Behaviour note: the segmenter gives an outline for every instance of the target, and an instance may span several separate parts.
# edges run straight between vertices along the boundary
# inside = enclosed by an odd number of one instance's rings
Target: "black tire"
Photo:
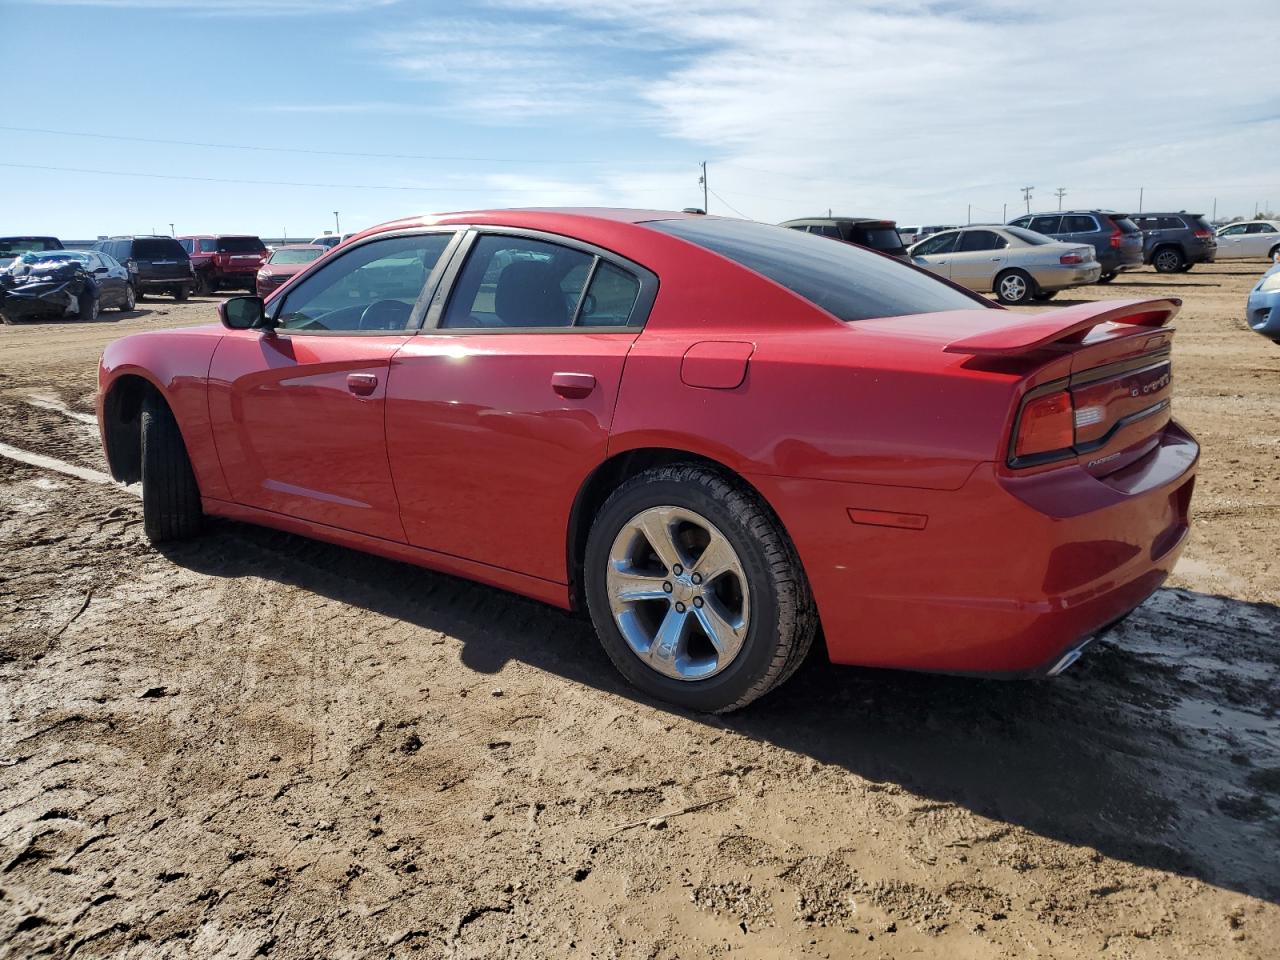
[[[817,616],[810,589],[793,545],[773,513],[747,485],[704,466],[686,463],[651,469],[632,478],[615,490],[595,516],[586,548],[584,579],[588,609],[605,651],[623,676],[644,693],[679,706],[702,712],[723,713],[742,708],[786,680],[805,659],[817,630]],[[723,671],[704,679],[683,680],[665,676],[643,662],[622,635],[612,613],[606,581],[611,549],[619,532],[640,512],[656,506],[672,506],[700,514],[721,532],[739,556],[750,596],[750,616],[741,649]]]
[[[183,302],[187,300],[191,293],[191,287],[188,285],[181,285],[173,289],[173,295],[176,302]]]
[[[1278,255],[1280,255],[1280,243],[1271,248],[1267,255],[1269,260],[1275,261]]]
[[[1114,271],[1109,273],[1104,273],[1099,276],[1097,283],[1102,284],[1107,284],[1113,281],[1117,275]]]
[[[142,302],[145,298],[145,293],[141,287],[134,287],[135,299],[136,302]]]
[[[1023,270],[1014,268],[1005,270],[996,276],[994,283],[994,290],[1000,302],[1009,305],[1021,305],[1030,302],[1038,292],[1038,288],[1033,278]]]
[[[1157,272],[1164,274],[1182,272],[1186,259],[1181,250],[1176,247],[1166,246],[1156,249],[1153,253],[1151,261]]]
[[[220,283],[216,278],[208,277],[204,283],[209,294],[214,294],[218,292],[220,288]]]
[[[1051,300],[1057,295],[1059,291],[1055,290],[1053,291],[1040,291],[1033,295],[1032,299],[1036,302],[1046,302]]]
[[[153,393],[144,400],[141,421],[141,465],[144,532],[152,543],[189,538],[198,533],[202,525],[203,516],[199,491],[181,433],[171,410],[162,398]]]
[[[87,290],[79,295],[77,318],[82,321],[93,322],[97,320],[100,313],[101,305],[100,298],[94,292]]]
[[[1183,266],[1179,272],[1185,273],[1190,272],[1194,266],[1194,263],[1187,262]]]
[[[125,295],[124,299],[118,307],[122,312],[128,312],[134,310],[136,305],[136,293],[131,285],[126,285]]]

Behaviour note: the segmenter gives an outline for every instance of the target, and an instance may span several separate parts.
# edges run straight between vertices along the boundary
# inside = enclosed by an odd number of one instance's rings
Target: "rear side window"
[[[992,231],[984,230],[970,230],[962,233],[958,249],[959,252],[972,252],[996,250],[1008,246],[1008,240]]]
[[[1031,219],[1029,228],[1033,231],[1048,235],[1052,235],[1062,232],[1060,228],[1062,217],[1055,215],[1050,216],[1036,216]]]
[[[260,239],[256,237],[243,236],[245,237],[222,237],[217,240],[217,248],[218,252],[235,253],[260,253],[265,251],[266,247]]]
[[[1073,233],[1092,232],[1097,230],[1098,226],[1091,216],[1083,215],[1063,215],[1060,233]]]
[[[440,322],[442,328],[570,327],[573,323],[595,258],[587,252],[531,238],[485,234],[476,241],[457,280],[447,308]]]
[[[184,260],[188,259],[187,253],[176,240],[169,238],[143,238],[134,240],[132,255],[134,259],[147,260],[164,260],[171,259]]]
[[[199,253],[213,253],[217,252],[218,243],[216,239],[211,238],[199,239]]]
[[[640,292],[640,282],[634,275],[604,261],[598,261],[596,269],[583,300],[579,315],[578,326],[625,326],[629,322]]]
[[[840,229],[835,225],[831,224],[821,224],[819,225],[811,225],[807,228],[810,233],[830,238],[841,239]]]
[[[648,227],[708,249],[791,290],[804,299],[846,321],[975,308],[980,301],[908,265],[847,244],[830,243],[779,227],[746,221],[694,218],[648,222]]]
[[[1185,229],[1186,225],[1179,217],[1173,216],[1158,218],[1160,229],[1173,229],[1178,230]]]

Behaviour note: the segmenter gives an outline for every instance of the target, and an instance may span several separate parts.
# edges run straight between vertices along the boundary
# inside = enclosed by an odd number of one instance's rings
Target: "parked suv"
[[[854,217],[826,218],[819,217],[790,220],[782,223],[784,227],[828,237],[861,246],[902,259],[908,259],[905,246],[893,220]]]
[[[1212,227],[1203,216],[1179,211],[1175,213],[1147,213],[1132,215],[1131,219],[1144,234],[1144,262],[1153,266],[1161,273],[1185,272],[1198,263],[1213,263],[1216,257],[1217,243]]]
[[[197,283],[197,290],[202,293],[211,293],[226,287],[244,288],[252,292],[256,290],[256,279],[258,271],[271,255],[261,238],[249,235],[195,235],[176,238],[190,256]]]
[[[137,300],[142,300],[147,293],[161,292],[169,294],[180,302],[189,298],[195,279],[189,256],[175,238],[167,236],[121,236],[98,241],[91,246],[93,250],[104,252],[125,266]]]
[[[1114,279],[1118,272],[1140,268],[1144,263],[1143,234],[1126,214],[1102,210],[1077,210],[1064,212],[1028,215],[1010,221],[1010,225],[1025,228],[1063,242],[1078,243],[1089,243],[1094,246],[1097,259],[1103,271],[1098,282],[1107,283]]]

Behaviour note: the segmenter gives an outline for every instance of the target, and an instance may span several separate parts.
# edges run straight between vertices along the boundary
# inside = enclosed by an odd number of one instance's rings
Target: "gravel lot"
[[[203,539],[157,552],[142,538],[139,500],[129,490],[0,457],[0,955],[12,957],[852,957],[947,956],[1275,957],[1280,937],[1280,569],[1280,350],[1245,329],[1244,297],[1264,263],[1201,266],[1186,275],[1131,274],[1055,301],[1175,295],[1186,299],[1175,347],[1176,413],[1204,443],[1192,538],[1173,582],[1057,682],[999,683],[829,667],[818,655],[779,693],[724,720],[683,714],[639,699],[617,677],[584,621],[498,591],[274,532],[219,521]],[[128,331],[212,321],[214,300],[158,301],[95,322],[0,327],[0,443],[93,471],[106,471],[91,416],[98,353]]]

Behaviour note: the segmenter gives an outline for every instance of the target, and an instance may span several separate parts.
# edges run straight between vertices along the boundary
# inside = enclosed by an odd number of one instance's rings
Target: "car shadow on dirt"
[[[1007,682],[832,666],[819,649],[785,686],[741,712],[720,718],[686,713],[649,700],[624,683],[603,653],[587,620],[489,587],[266,529],[219,521],[201,539],[164,548],[170,560],[206,575],[265,577],[458,639],[462,663],[481,674],[492,674],[514,659],[553,674],[846,769],[869,781],[896,783],[918,795],[1134,864],[1181,874],[1280,903],[1280,875],[1273,855],[1280,838],[1280,648],[1280,608],[1180,590],[1162,590],[1058,680]]]

